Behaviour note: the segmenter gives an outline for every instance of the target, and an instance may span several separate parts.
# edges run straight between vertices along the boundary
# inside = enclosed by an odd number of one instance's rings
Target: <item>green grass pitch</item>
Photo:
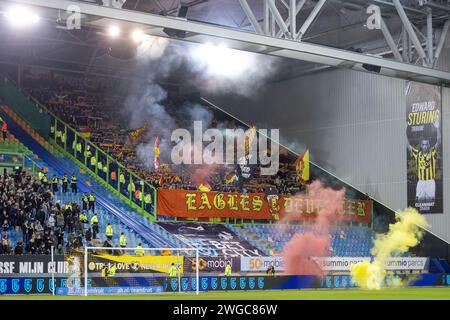
[[[311,290],[291,290],[251,291],[204,292],[198,295],[182,293],[180,294],[158,294],[136,295],[98,295],[85,297],[83,296],[61,296],[39,295],[8,295],[0,296],[0,300],[85,300],[185,300],[450,300],[450,287],[438,287],[428,288],[411,288],[387,289],[376,291],[369,291],[357,289],[343,289],[327,290],[323,289]]]

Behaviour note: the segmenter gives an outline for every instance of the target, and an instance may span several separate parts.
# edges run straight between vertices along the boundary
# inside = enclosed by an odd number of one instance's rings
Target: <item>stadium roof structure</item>
[[[140,26],[147,34],[196,43],[224,43],[230,48],[290,59],[277,77],[282,79],[320,70],[330,67],[343,68],[366,72],[375,72],[388,76],[430,83],[450,85],[450,73],[440,69],[438,59],[447,41],[447,34],[450,24],[449,15],[450,9],[446,1],[380,0],[363,1],[359,0],[195,0],[188,1],[170,0],[147,1],[139,0],[87,0],[83,1],[57,0],[2,0],[0,4],[0,10],[5,13],[7,6],[15,3],[35,6],[45,21],[52,22],[57,28],[53,30],[40,31],[28,36],[28,42],[38,46],[48,41],[54,51],[34,49],[34,62],[46,60],[54,67],[61,64],[85,73],[95,73],[95,68],[99,67],[96,57],[102,50],[102,44],[97,33],[113,22],[128,30]],[[82,24],[85,31],[67,30],[61,22],[68,17],[67,8],[71,5],[79,6],[82,16]],[[381,30],[369,30],[364,26],[368,18],[367,8],[370,3],[381,8]],[[177,17],[181,6],[188,8],[186,17]],[[182,33],[167,33],[167,30],[176,30]],[[13,38],[5,33],[0,38]],[[119,7],[114,7],[111,2],[120,3]],[[57,43],[64,43],[66,48],[61,48]],[[124,57],[127,48],[123,47]],[[125,67],[122,75],[127,73]],[[102,69],[109,67],[103,64]],[[109,74],[117,74],[117,70]]]

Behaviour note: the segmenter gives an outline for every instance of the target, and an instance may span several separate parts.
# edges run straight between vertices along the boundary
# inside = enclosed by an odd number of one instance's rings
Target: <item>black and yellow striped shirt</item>
[[[411,154],[416,161],[416,167],[418,180],[431,180],[435,179],[436,173],[436,163],[437,153],[436,148],[432,147],[429,152],[423,153],[420,149],[412,148]]]

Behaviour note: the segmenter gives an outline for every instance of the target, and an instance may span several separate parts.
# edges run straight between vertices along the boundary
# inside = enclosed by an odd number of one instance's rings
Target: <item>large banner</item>
[[[199,255],[202,257],[217,257],[221,256],[227,258],[231,257],[250,256],[260,256],[264,254],[248,242],[239,237],[223,225],[204,224],[177,222],[158,222],[158,224],[186,244],[191,247],[199,249]]]
[[[193,258],[185,257],[185,272],[195,272],[198,264],[198,268],[200,272],[214,272],[223,273],[228,262],[230,264],[232,272],[241,272],[241,257],[220,257],[199,257],[199,259]]]
[[[283,257],[279,256],[274,256],[270,257],[241,257],[241,271],[256,272],[266,272],[269,267],[274,267],[275,271],[284,271],[284,261]]]
[[[306,221],[314,218],[321,206],[321,202],[317,200],[281,195],[270,196],[268,201],[264,193],[252,193],[246,194],[222,192],[209,192],[178,190],[159,190],[157,195],[158,203],[158,215],[185,218],[214,218],[262,219],[267,220],[279,219],[286,215],[296,215],[296,220],[302,220]],[[371,222],[372,203],[370,200],[346,200],[342,203],[341,212],[335,214],[342,214],[347,218],[344,220],[368,224]]]
[[[407,196],[408,206],[415,208],[424,214],[439,213],[443,213],[443,175],[442,156],[443,152],[442,143],[442,121],[441,108],[442,110],[441,87],[418,83],[410,82],[407,87],[406,93],[407,109],[406,122],[407,120]]]
[[[51,255],[0,255],[0,274],[23,274],[37,275],[48,274],[53,272],[58,273],[69,273],[69,263],[65,260],[63,255],[55,255],[52,263]]]
[[[241,271],[258,272],[265,272],[269,267],[273,266],[277,272],[284,272],[284,264],[283,257],[279,256],[274,257],[241,257]],[[326,271],[336,271],[349,272],[352,265],[356,264],[363,261],[372,261],[372,257],[326,257],[322,258],[318,257],[312,257],[313,261],[317,263],[321,270]],[[429,259],[424,257],[396,257],[394,258],[386,258],[384,261],[386,270],[393,271],[397,271],[414,270],[423,271],[428,269]]]
[[[95,254],[89,254],[88,267],[89,272],[100,272],[105,266],[108,267],[115,266],[118,273],[146,273],[151,272],[168,273],[172,263],[178,266],[179,271],[184,273],[184,256],[178,256],[172,255],[168,256],[148,255],[140,256],[124,254],[126,255]]]

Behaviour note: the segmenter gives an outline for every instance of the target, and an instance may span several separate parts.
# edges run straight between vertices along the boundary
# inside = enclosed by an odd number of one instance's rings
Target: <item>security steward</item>
[[[95,212],[92,218],[91,218],[90,222],[92,229],[93,235],[93,239],[96,239],[96,237],[99,231],[98,220],[97,214]]]
[[[87,193],[85,192],[82,199],[82,206],[83,210],[87,211],[89,206],[89,199]]]
[[[62,176],[62,189],[63,193],[67,193],[68,189],[68,178],[67,174],[64,174],[63,178]]]
[[[225,276],[230,276],[231,274],[232,269],[230,263],[231,262],[227,262],[227,264],[225,268]]]
[[[107,238],[107,240],[111,241],[113,236],[113,230],[112,226],[108,223],[106,227],[105,233]]]
[[[94,192],[91,192],[88,198],[89,202],[89,210],[92,210],[94,213],[95,207],[95,202],[96,198],[94,194],[92,193]]]
[[[78,194],[77,193],[77,177],[73,174],[72,173],[71,180],[71,189],[72,193]]]
[[[125,232],[122,232],[119,238],[119,245],[121,248],[125,248],[127,245],[127,239],[124,233]]]
[[[141,257],[144,256],[144,250],[142,249],[142,245],[143,244],[139,243],[135,250],[136,257],[137,256]]]
[[[174,263],[172,263],[170,268],[169,269],[169,277],[176,277],[178,272],[178,270]]]
[[[52,183],[52,187],[53,193],[59,192],[58,191],[58,183],[59,181],[57,176],[55,175],[54,175],[51,182]]]

